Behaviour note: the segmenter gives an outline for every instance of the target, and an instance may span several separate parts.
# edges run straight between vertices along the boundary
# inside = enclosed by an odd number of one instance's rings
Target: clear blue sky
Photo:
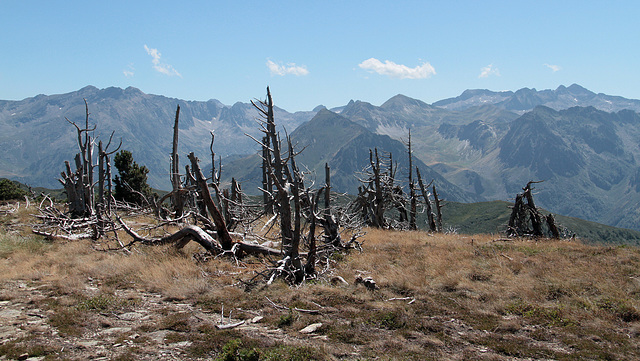
[[[17,100],[41,94],[66,93],[90,84],[100,88],[135,86],[144,92],[189,100],[217,99],[227,104],[264,97],[266,85],[270,85],[276,105],[290,111],[309,110],[320,104],[330,107],[344,105],[351,99],[363,100],[378,105],[396,94],[403,94],[429,103],[459,94],[466,89],[515,90],[524,87],[546,89],[577,83],[593,91],[640,99],[640,1],[233,1],[56,1],[0,0],[0,99]]]

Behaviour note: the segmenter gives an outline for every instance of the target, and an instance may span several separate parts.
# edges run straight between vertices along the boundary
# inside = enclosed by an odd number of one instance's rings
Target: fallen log
[[[283,254],[280,250],[268,247],[255,244],[251,244],[242,242],[238,242],[239,248],[244,252],[252,254],[257,254],[268,255],[279,256]]]
[[[225,329],[229,329],[237,327],[242,325],[245,324],[245,321],[239,321],[239,322],[227,324],[221,324],[215,325],[216,329],[221,330]]]
[[[182,248],[191,241],[195,241],[208,251],[212,253],[219,253],[223,252],[222,247],[218,244],[216,240],[199,227],[191,225],[186,226],[175,233],[164,237],[152,239],[142,237],[133,230],[119,217],[117,219],[127,234],[133,238],[135,242],[138,242],[149,245],[161,245],[175,243],[175,245],[178,249]]]
[[[225,252],[215,239],[201,228],[193,225],[189,225],[170,235],[159,238],[146,238],[141,236],[127,225],[120,217],[116,217],[118,221],[128,235],[134,239],[134,242],[139,242],[148,245],[162,245],[174,243],[177,249],[182,248],[191,241],[195,241],[212,254],[219,254]],[[272,255],[282,255],[280,250],[260,245],[241,242],[232,243],[242,251],[249,254]]]
[[[46,237],[48,239],[56,239],[56,238],[65,240],[70,241],[77,241],[83,239],[93,238],[93,233],[86,233],[66,235],[60,234],[50,233],[42,231],[36,230],[35,229],[31,231],[34,232],[32,233]]]

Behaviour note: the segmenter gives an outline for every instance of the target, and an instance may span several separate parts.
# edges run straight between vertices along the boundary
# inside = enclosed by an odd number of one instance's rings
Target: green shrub
[[[12,200],[23,199],[27,192],[19,187],[18,183],[4,178],[0,180],[0,200]]]
[[[242,341],[238,339],[234,339],[226,343],[223,347],[222,352],[215,360],[218,361],[257,361],[260,359],[260,355],[256,349],[252,348],[250,349],[242,347]]]

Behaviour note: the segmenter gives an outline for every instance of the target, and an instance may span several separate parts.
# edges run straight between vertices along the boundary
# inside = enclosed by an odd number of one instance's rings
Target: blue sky
[[[0,99],[17,100],[41,94],[66,93],[90,84],[100,88],[135,86],[144,92],[189,100],[217,99],[227,104],[264,97],[266,85],[270,85],[276,105],[290,111],[309,110],[320,104],[330,107],[345,105],[351,98],[379,105],[396,94],[403,94],[429,103],[458,95],[466,89],[515,90],[524,87],[546,89],[577,83],[593,91],[640,99],[639,42],[640,1],[217,1],[54,1],[0,0]]]

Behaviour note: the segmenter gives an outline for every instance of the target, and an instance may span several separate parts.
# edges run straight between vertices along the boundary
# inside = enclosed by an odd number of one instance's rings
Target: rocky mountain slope
[[[292,140],[296,146],[296,150],[303,150],[296,158],[296,162],[307,169],[307,183],[324,184],[325,164],[330,165],[332,189],[337,192],[355,194],[360,184],[358,177],[363,178],[362,172],[369,164],[369,150],[377,148],[381,157],[391,154],[397,166],[397,178],[401,185],[406,183],[408,175],[408,158],[407,149],[403,143],[386,135],[376,134],[336,113],[323,109],[318,112],[314,118],[298,127],[291,135]],[[261,184],[262,178],[260,171],[261,158],[255,154],[244,158],[235,160],[223,165],[226,178],[234,177],[243,184],[243,189],[250,193],[255,192]],[[464,202],[472,202],[482,200],[478,195],[464,190],[448,181],[438,173],[418,159],[414,159],[414,166],[420,168],[422,176],[426,182],[434,180],[439,193],[448,200]]]
[[[124,89],[114,87],[103,89],[88,86],[75,92],[48,96],[42,95],[18,101],[0,101],[0,176],[18,180],[34,185],[50,187],[59,187],[56,178],[64,168],[64,160],[72,161],[77,149],[75,128],[65,121],[65,117],[81,126],[85,123],[85,106],[83,98],[87,101],[90,114],[89,126],[96,125],[95,137],[106,142],[113,131],[116,144],[122,138],[123,148],[132,151],[137,162],[148,166],[150,183],[155,188],[170,189],[168,173],[176,106],[180,104],[180,153],[186,161],[186,152],[193,151],[202,159],[209,159],[210,130],[217,134],[214,149],[219,156],[250,153],[255,149],[255,144],[245,133],[257,135],[259,130],[255,122],[256,113],[251,104],[239,102],[231,106],[227,106],[214,99],[206,102],[189,101],[148,94],[131,87]],[[275,109],[279,124],[293,130],[300,124],[310,119],[315,112],[289,113],[281,109]]]

